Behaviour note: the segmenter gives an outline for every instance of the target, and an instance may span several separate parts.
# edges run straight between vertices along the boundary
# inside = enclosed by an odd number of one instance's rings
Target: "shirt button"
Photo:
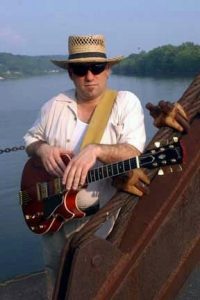
[[[65,140],[67,141],[68,144],[70,141],[70,139]]]

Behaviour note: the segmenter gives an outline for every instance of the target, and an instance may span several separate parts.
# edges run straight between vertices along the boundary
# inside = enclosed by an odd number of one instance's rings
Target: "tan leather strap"
[[[90,122],[87,130],[85,134],[81,145],[81,149],[87,145],[93,143],[100,143],[101,139],[107,123],[112,110],[113,105],[117,96],[117,91],[111,90],[106,90],[106,91],[100,102],[96,108],[94,112]]]

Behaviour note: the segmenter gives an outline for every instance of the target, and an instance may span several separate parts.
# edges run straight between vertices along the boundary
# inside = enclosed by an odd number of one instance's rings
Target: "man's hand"
[[[68,190],[72,189],[76,190],[85,184],[86,178],[88,172],[94,165],[98,159],[100,161],[104,163],[112,163],[126,159],[140,154],[139,150],[131,145],[127,144],[116,144],[112,145],[100,144],[89,144],[81,150],[79,154],[73,157],[66,169],[63,176],[63,184],[66,185],[66,189]]]
[[[150,181],[143,169],[135,169],[130,172],[125,174],[125,175],[114,178],[113,185],[118,189],[120,189],[140,197],[144,195],[149,193],[149,189],[148,186],[150,183]]]
[[[66,189],[69,190],[71,189],[76,190],[83,186],[85,183],[87,174],[89,170],[93,167],[96,162],[98,155],[98,145],[94,144],[90,144],[81,150],[79,154],[75,156],[71,159],[64,172],[63,179],[62,181],[63,185],[66,185]]]
[[[52,175],[62,177],[66,168],[66,166],[62,159],[62,155],[67,155],[71,156],[71,153],[66,150],[62,148],[51,146],[46,143],[41,143],[37,149],[35,153],[36,155],[40,157],[41,160],[46,171]]]
[[[173,128],[181,132],[186,131],[184,132],[188,132],[190,126],[189,125],[189,120],[186,113],[183,108],[179,103],[175,103],[175,104],[165,101],[161,100],[157,106],[156,106],[150,103],[147,103],[146,107],[150,112],[151,115],[154,119],[154,125],[159,128],[163,126],[168,126]]]

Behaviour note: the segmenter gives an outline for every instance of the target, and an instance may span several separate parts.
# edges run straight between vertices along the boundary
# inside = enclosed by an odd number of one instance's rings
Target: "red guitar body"
[[[85,213],[77,208],[76,201],[77,191],[70,191],[66,193],[62,192],[64,188],[61,183],[61,179],[53,176],[46,172],[39,159],[34,158],[30,158],[25,165],[23,170],[21,182],[21,190],[20,194],[22,210],[24,215],[25,220],[28,226],[34,233],[41,234],[58,231],[65,222],[75,217],[80,218],[85,216]],[[66,165],[69,161],[70,157],[64,155],[63,159]]]

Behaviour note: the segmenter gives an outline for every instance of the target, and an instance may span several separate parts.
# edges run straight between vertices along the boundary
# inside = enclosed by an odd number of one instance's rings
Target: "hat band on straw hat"
[[[97,63],[101,62],[102,63],[109,63],[111,66],[118,63],[124,58],[123,56],[111,58],[107,58],[105,44],[105,40],[103,35],[86,35],[82,36],[69,36],[68,41],[68,52],[69,54],[68,59],[59,61],[57,60],[52,60],[53,63],[58,66],[64,69],[68,69],[68,65],[70,64]]]
[[[69,55],[69,58],[67,59],[72,59],[83,58],[96,57],[103,58],[107,58],[107,57],[104,53],[98,52],[84,52],[82,53],[78,53]]]

